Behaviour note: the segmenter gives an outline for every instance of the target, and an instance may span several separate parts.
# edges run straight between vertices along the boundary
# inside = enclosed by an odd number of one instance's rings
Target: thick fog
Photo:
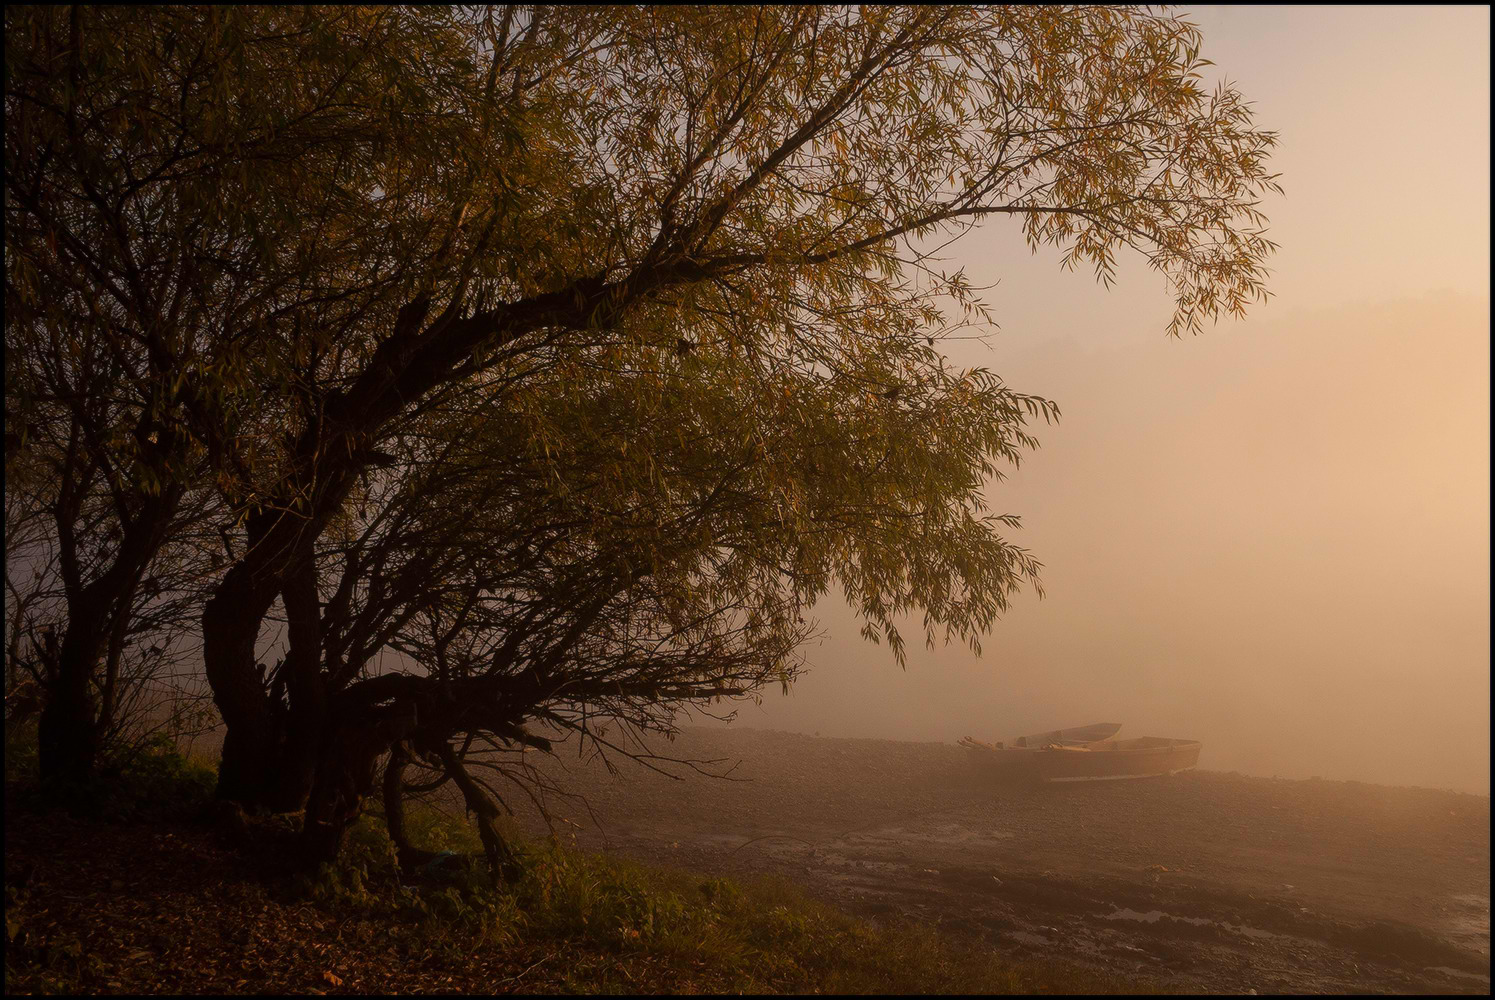
[[[1208,57],[1256,103],[1259,123],[1282,132],[1276,163],[1288,194],[1264,204],[1277,243],[1272,301],[1197,337],[1171,341],[1161,333],[1170,306],[1159,276],[1133,261],[1109,293],[1084,273],[1062,273],[1051,251],[1030,258],[1015,227],[991,224],[948,251],[950,263],[985,285],[1003,328],[985,342],[952,345],[952,358],[993,368],[1016,389],[1058,401],[1064,420],[1038,432],[1044,446],[990,494],[993,512],[1022,514],[1025,528],[1011,536],[1045,562],[1046,600],[1026,594],[984,642],[984,654],[910,644],[908,669],[900,672],[886,649],[863,643],[847,608],[829,598],[816,610],[828,637],[807,651],[812,670],[786,698],[775,690],[741,712],[737,724],[836,735],[951,741],[967,734],[989,739],[1093,721],[1123,722],[1122,734],[1201,738],[1201,767],[1298,777],[1315,775],[1488,792],[1490,775],[1489,9],[1199,9]]]

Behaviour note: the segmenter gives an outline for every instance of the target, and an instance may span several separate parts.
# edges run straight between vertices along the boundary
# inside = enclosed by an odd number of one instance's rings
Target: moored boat
[[[988,744],[968,737],[960,741],[979,773],[998,778],[1053,782],[1064,781],[1113,780],[1171,774],[1196,766],[1202,743],[1194,740],[1148,737],[1118,740],[1112,738],[1120,728],[1120,724],[1098,723],[1087,726],[1057,730],[1017,738],[1009,744]]]
[[[1012,746],[1020,748],[1045,746],[1051,744],[1086,743],[1110,739],[1115,736],[1121,727],[1120,723],[1096,723],[1083,726],[1057,730],[1019,737],[1012,741]]]
[[[959,742],[967,750],[971,763],[978,773],[1003,779],[1038,780],[1039,776],[1034,765],[1036,754],[1046,747],[1063,746],[1081,746],[1113,737],[1122,726],[1118,723],[1096,723],[1088,725],[1055,730],[1018,737],[1007,743],[999,742],[992,744],[966,737]]]
[[[1052,745],[1033,754],[1033,764],[1039,777],[1045,781],[1115,780],[1172,774],[1196,766],[1202,745],[1200,741],[1157,737],[1143,737],[1123,740],[1107,740],[1075,745]]]

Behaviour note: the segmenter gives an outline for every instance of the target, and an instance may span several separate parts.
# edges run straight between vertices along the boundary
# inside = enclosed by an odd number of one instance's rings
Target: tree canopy
[[[990,216],[1014,216],[1027,243],[1111,281],[1118,253],[1137,250],[1171,283],[1175,336],[1263,297],[1268,242],[1257,203],[1277,186],[1266,160],[1274,142],[1233,87],[1203,88],[1199,31],[1173,13],[1133,7],[704,7],[9,8],[6,15],[6,338],[20,371],[7,374],[7,457],[82,448],[142,545],[117,548],[121,579],[138,579],[177,534],[183,510],[218,519],[223,545],[201,572],[204,669],[227,727],[219,794],[252,807],[305,808],[312,853],[331,853],[388,753],[396,801],[411,760],[457,782],[482,816],[492,805],[461,761],[478,739],[498,750],[549,743],[533,723],[598,737],[595,718],[669,730],[675,708],[792,681],[813,600],[836,589],[901,660],[903,616],[921,617],[926,640],[978,641],[1039,563],[1005,537],[1017,518],[988,511],[983,489],[1035,444],[1028,425],[1058,410],[945,358],[941,338],[991,319],[963,272],[943,270],[938,249]],[[259,664],[276,616],[284,615],[285,658],[271,671]],[[38,410],[79,433],[30,434]],[[379,668],[381,650],[402,653],[398,669]]]

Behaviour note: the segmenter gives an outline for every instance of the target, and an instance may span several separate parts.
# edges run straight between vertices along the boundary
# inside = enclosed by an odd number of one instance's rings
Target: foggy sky
[[[901,673],[886,649],[862,642],[848,609],[831,599],[816,608],[828,638],[807,650],[811,671],[786,698],[775,689],[740,711],[738,725],[837,735],[934,740],[993,738],[1094,721],[1123,722],[1122,733],[1203,739],[1202,768],[1446,787],[1489,794],[1490,767],[1489,8],[1193,8],[1208,59],[1255,104],[1259,125],[1282,132],[1274,163],[1288,194],[1264,204],[1277,243],[1271,301],[1194,339],[1170,340],[1162,334],[1171,306],[1160,278],[1138,261],[1124,262],[1117,286],[1107,293],[1086,273],[1062,273],[1052,251],[1029,256],[1015,227],[990,223],[947,254],[979,284],[1000,283],[987,294],[1003,327],[985,344],[957,344],[951,357],[995,369],[1014,389],[1055,399],[1065,415],[1058,427],[1039,427],[1042,448],[990,494],[993,511],[1022,514],[1025,528],[1009,536],[1045,562],[1046,600],[1025,594],[985,641],[981,659],[959,646],[926,651],[909,628],[909,669]]]

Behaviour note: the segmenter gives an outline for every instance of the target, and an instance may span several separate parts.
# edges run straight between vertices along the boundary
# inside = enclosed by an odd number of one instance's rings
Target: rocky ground
[[[656,759],[666,776],[621,759],[615,775],[600,761],[527,755],[539,772],[579,798],[550,797],[553,829],[588,847],[704,872],[785,875],[817,897],[863,914],[899,913],[983,937],[1015,950],[1077,959],[1119,972],[1136,969],[1186,991],[1487,993],[1490,988],[1490,806],[1488,797],[1350,782],[1279,780],[1200,770],[1167,778],[1031,787],[998,786],[976,776],[962,749],[953,745],[820,738],[768,731],[691,729],[649,751],[730,774],[725,780]],[[513,802],[521,824],[539,832],[546,827],[533,803]]]

